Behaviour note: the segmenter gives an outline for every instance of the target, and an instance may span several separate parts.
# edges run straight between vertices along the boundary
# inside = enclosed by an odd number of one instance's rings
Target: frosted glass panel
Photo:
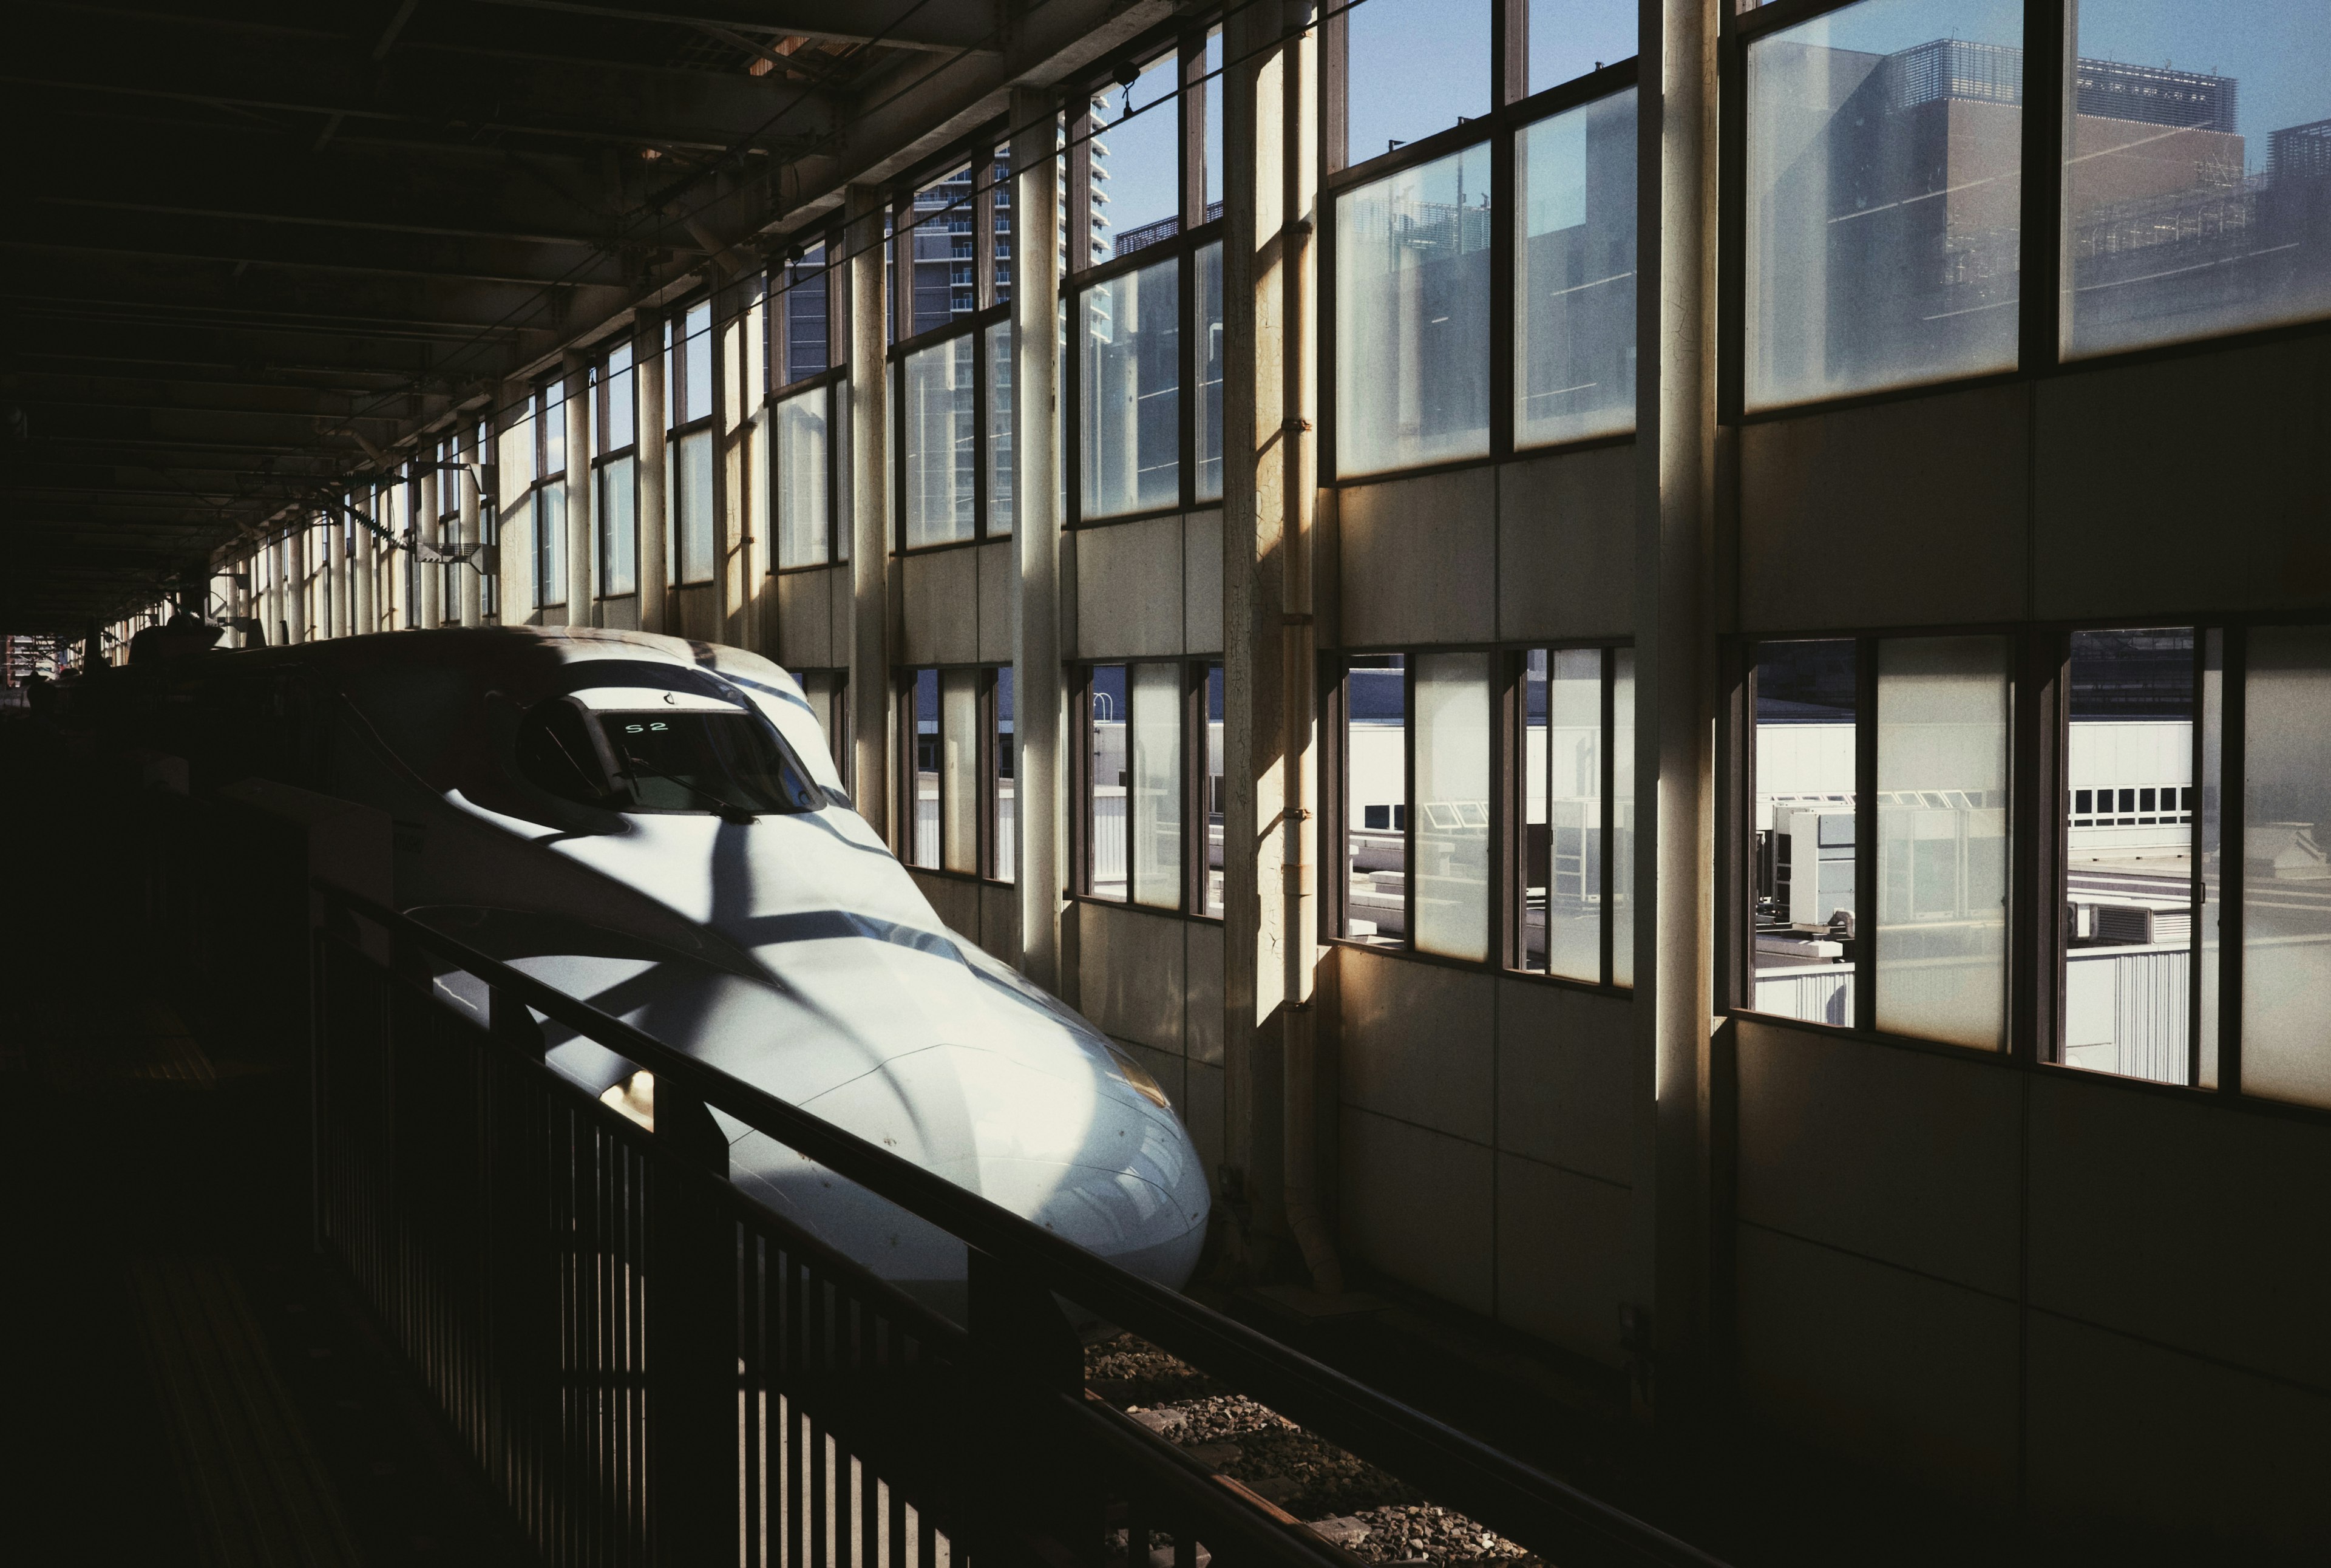
[[[565,604],[567,595],[566,570],[567,548],[564,481],[554,481],[535,491],[536,602],[542,606]]]
[[[787,567],[820,565],[827,560],[829,534],[828,388],[821,387],[785,399],[776,405],[775,488],[778,499],[778,565]]]
[[[979,799],[977,671],[971,670],[949,670],[940,674],[944,866],[950,871],[974,872],[977,871],[977,816]]]
[[[1095,286],[1082,296],[1084,324],[1080,368],[1083,406],[1080,445],[1082,515],[1091,518],[1172,507],[1180,499],[1179,455],[1178,262],[1170,259]]]
[[[1628,431],[1634,424],[1636,213],[1635,194],[1636,93],[1629,90],[1527,127],[1517,142],[1517,178],[1523,212],[1517,236],[1515,442],[1528,446]]]
[[[2242,865],[2241,1089],[2249,1093],[2317,1106],[2331,1106],[2331,628],[2257,628],[2249,634]]]
[[[1337,465],[1345,477],[1482,455],[1489,446],[1491,209],[1489,150],[1483,144],[1360,187],[1337,202]]]
[[[1130,857],[1134,903],[1177,909],[1181,904],[1181,676],[1178,665],[1143,664],[1133,667]]]
[[[2008,650],[1998,636],[1886,640],[1878,648],[1878,907],[1876,928],[1876,1022],[1881,1031],[1969,1046],[2000,1050],[2005,1041],[2008,854]]]
[[[713,578],[718,553],[718,522],[714,504],[714,456],[712,431],[704,430],[681,437],[673,449],[674,546],[680,584],[707,583]]]
[[[975,402],[975,344],[967,333],[910,356],[904,361],[900,385],[904,434],[904,537],[908,549],[969,539],[975,535],[974,464]]]
[[[1422,655],[1417,659],[1415,684],[1415,946],[1420,951],[1476,960],[1489,957],[1489,860],[1490,654],[1467,652]]]
[[[636,592],[637,554],[635,458],[628,456],[605,463],[599,470],[599,532],[601,594],[606,597]]]
[[[1754,41],[1747,48],[1746,397],[1752,408],[2009,369],[2016,364],[2019,326],[2022,8],[2018,0],[1868,0]]]

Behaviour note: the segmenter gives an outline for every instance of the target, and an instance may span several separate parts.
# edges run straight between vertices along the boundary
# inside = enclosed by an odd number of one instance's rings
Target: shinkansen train
[[[285,648],[195,654],[104,676],[148,746],[186,757],[197,788],[257,774],[380,809],[396,822],[395,902],[406,912],[754,1086],[939,1173],[1144,1276],[1178,1288],[1194,1270],[1206,1231],[1209,1188],[1191,1141],[1156,1080],[1089,1022],[945,925],[845,793],[821,727],[794,679],[768,660],[734,649],[616,630],[500,628],[396,632]],[[966,1262],[960,1243],[744,1126],[723,1117],[733,1182],[942,1311],[959,1310]],[[549,1065],[585,1091],[643,1120],[653,1087],[630,1060],[548,1023]],[[464,976],[440,979],[451,1002],[482,1006]]]

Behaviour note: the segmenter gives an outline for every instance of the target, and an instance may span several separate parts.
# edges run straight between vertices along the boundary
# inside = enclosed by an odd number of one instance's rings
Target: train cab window
[[[805,782],[766,727],[747,712],[679,708],[590,713],[570,699],[557,698],[539,704],[522,725],[517,752],[519,769],[531,783],[564,798],[611,810],[628,812],[717,813],[730,817],[816,809],[821,796]]]
[[[538,704],[522,723],[516,748],[519,771],[530,783],[561,798],[595,806],[610,806],[613,793],[582,710],[569,699],[557,698]]]

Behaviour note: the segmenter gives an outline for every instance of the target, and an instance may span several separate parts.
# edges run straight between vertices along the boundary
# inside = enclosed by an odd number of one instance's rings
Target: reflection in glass
[[[994,672],[994,864],[991,874],[1002,881],[1016,880],[1017,803],[1013,709],[1013,668],[1005,664]]]
[[[1752,408],[2012,368],[2016,362],[2020,258],[2022,16],[2020,0],[1868,0],[1753,41],[1747,51],[1746,396]]]
[[[1196,346],[1197,405],[1195,499],[1202,503],[1222,498],[1223,349],[1222,245],[1219,242],[1199,249],[1194,257],[1198,342]]]
[[[2258,328],[2331,313],[2331,28],[2317,6],[2202,7],[2133,0],[2085,0],[2077,7],[2078,40],[2063,191],[2068,278],[2062,328],[2065,355],[2080,356]],[[2210,61],[2203,71],[2173,64]]]
[[[1206,840],[1206,856],[1202,908],[1204,914],[1219,918],[1223,911],[1224,756],[1223,730],[1225,691],[1225,668],[1217,662],[1207,667],[1205,706],[1205,797],[1204,807]]]
[[[977,816],[979,799],[978,749],[979,746],[978,672],[973,669],[947,670],[940,675],[942,803],[944,820],[942,838],[945,870],[973,874],[978,870]]]
[[[1854,1024],[1853,966],[1857,907],[1855,822],[1857,680],[1855,644],[1850,640],[1763,643],[1756,651],[1753,752],[1755,780],[1752,873],[1753,1007],[1758,1012],[1841,1026]],[[1622,784],[1616,797],[1625,803],[1632,792]]]
[[[1523,820],[1524,903],[1521,936],[1521,968],[1592,983],[1602,980],[1601,929],[1604,911],[1602,784],[1602,650],[1530,651],[1524,670]]]
[[[1006,319],[986,328],[985,349],[987,362],[986,448],[988,508],[986,531],[989,537],[1008,537],[1013,530],[1015,518],[1013,460],[1012,324]]]
[[[2331,992],[2331,628],[2260,627],[2250,632],[2247,650],[2241,909],[2241,1089],[2250,1093],[2319,1107],[2331,1106],[2331,1032],[2324,1000]]]
[[[1125,665],[1095,666],[1090,671],[1088,826],[1088,892],[1100,898],[1124,899],[1127,885],[1127,732],[1129,713]]]
[[[973,480],[975,404],[975,344],[966,333],[908,356],[901,366],[902,421],[904,432],[904,523],[906,548],[971,539],[975,529]]]
[[[1604,858],[1612,907],[1613,984],[1628,987],[1634,984],[1634,947],[1632,889],[1635,807],[1635,651],[1632,647],[1613,650],[1613,841]]]
[[[1891,638],[1878,645],[1878,874],[1876,1024],[1883,1031],[1993,1050],[2005,1046],[2008,835],[2007,757],[2009,695],[2006,641],[2001,637]]]
[[[1489,653],[1460,652],[1420,655],[1414,684],[1415,722],[1414,945],[1419,951],[1477,960],[1489,957],[1490,747]]]
[[[636,592],[637,556],[635,458],[630,455],[605,463],[600,468],[598,504],[601,594],[604,596],[628,594]]]
[[[2194,1082],[2191,1050],[2195,644],[2191,628],[2080,631],[2069,638],[2062,991],[2063,1031],[2057,1060],[2073,1067],[2177,1084]],[[1881,1001],[1889,984],[1881,974]]]
[[[1146,662],[1133,667],[1129,853],[1134,903],[1176,909],[1181,906],[1181,678],[1178,665]]]
[[[1337,202],[1337,468],[1342,477],[1483,455],[1489,445],[1490,184],[1489,148],[1483,144],[1360,187]]]
[[[827,559],[829,518],[827,412],[830,388],[820,386],[783,400],[776,405],[775,430],[776,490],[778,504],[777,562],[780,567],[820,565]]]
[[[1346,793],[1344,867],[1346,880],[1346,937],[1384,946],[1402,946],[1406,936],[1407,707],[1403,655],[1353,657],[1346,675],[1345,753]]]
[[[940,864],[941,831],[938,671],[932,670],[915,671],[909,693],[912,746],[909,773],[913,782],[909,841],[909,861],[915,866],[935,868]]]
[[[709,429],[684,435],[672,447],[674,515],[673,545],[678,565],[678,582],[684,584],[704,583],[713,579],[717,556],[717,520],[714,508],[713,435]]]
[[[1528,126],[1517,139],[1517,179],[1523,215],[1517,237],[1515,439],[1518,446],[1574,440],[1628,430],[1634,423],[1636,94],[1630,90]]]
[[[1170,258],[1095,286],[1083,294],[1081,463],[1081,512],[1088,518],[1169,508],[1180,499],[1179,451],[1178,263]]]

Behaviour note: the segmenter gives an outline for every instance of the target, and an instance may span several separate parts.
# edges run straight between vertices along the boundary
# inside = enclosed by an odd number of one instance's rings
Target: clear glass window
[[[564,484],[555,482],[538,489],[535,493],[536,602],[540,606],[563,605],[567,599],[566,567],[567,550]]]
[[[978,814],[980,800],[979,671],[967,668],[940,672],[943,830],[944,869],[955,872],[975,873],[978,870]]]
[[[1407,827],[1408,818],[1406,672],[1403,655],[1355,656],[1346,672],[1345,753],[1346,794],[1344,871],[1346,883],[1344,936],[1353,940],[1398,947],[1406,942]]]
[[[1094,99],[1095,128],[1089,146],[1097,236],[1111,258],[1129,254],[1180,232],[1178,62],[1171,52],[1146,65],[1130,87],[1110,86]]]
[[[566,469],[566,417],[564,380],[554,380],[546,386],[540,397],[541,470],[545,476],[559,474]]]
[[[1128,851],[1133,902],[1154,908],[1181,908],[1182,768],[1181,756],[1182,702],[1180,666],[1168,663],[1145,663],[1133,666]]]
[[[936,670],[915,671],[909,692],[912,755],[910,758],[911,805],[908,837],[909,864],[935,869],[941,864],[941,757],[939,678]]]
[[[1195,498],[1200,502],[1220,500],[1223,493],[1223,245],[1220,242],[1202,247],[1194,256],[1198,340],[1194,357],[1198,380],[1197,404]]]
[[[1344,477],[1485,455],[1489,449],[1491,209],[1489,147],[1481,144],[1346,193],[1337,203],[1337,471]]]
[[[821,565],[828,558],[830,516],[829,441],[827,424],[832,389],[820,385],[780,401],[775,408],[775,488],[778,504],[777,564],[781,568]]]
[[[1088,892],[1098,898],[1123,900],[1127,895],[1129,759],[1128,752],[1129,705],[1126,666],[1120,665],[1093,666],[1089,678],[1088,843]]]
[[[967,164],[916,192],[910,228],[899,240],[911,270],[912,322],[899,337],[913,337],[942,327],[975,309],[973,275],[975,213],[971,166]]]
[[[2007,640],[1993,636],[1888,639],[1878,645],[1876,1027],[1884,1031],[1997,1050],[2006,1044],[2009,837],[2008,794],[2009,667]]]
[[[1857,648],[1851,640],[1763,643],[1757,650],[1755,673],[1752,908],[1751,1005],[1757,1012],[1844,1027],[1855,1023],[1854,966],[1856,931]],[[1632,793],[1613,787],[1622,802]]]
[[[1359,164],[1489,111],[1492,83],[1490,0],[1366,0],[1344,11],[1346,40],[1346,165]]]
[[[1627,0],[1527,0],[1527,91],[1536,93],[1634,56],[1638,52],[1638,7]]]
[[[685,401],[678,423],[687,423],[710,415],[713,412],[714,362],[716,356],[711,305],[708,299],[687,309],[682,326]]]
[[[1016,880],[1017,802],[1013,708],[1013,669],[1007,665],[994,670],[993,757],[994,860],[991,875],[1001,881]]]
[[[2067,233],[2062,350],[2069,357],[2258,328],[2331,313],[2331,27],[2318,8],[2279,5],[2223,8],[2162,4],[2160,0],[2080,0],[2062,196]]]
[[[1635,420],[1636,297],[1636,93],[1632,89],[1528,126],[1517,138],[1516,177],[1524,218],[1517,231],[1515,441],[1518,447],[1586,438],[1631,430]]]
[[[1868,0],[1752,41],[1747,49],[1746,396],[1749,407],[1770,406],[2010,369],[2017,363],[2020,261],[2022,9],[2019,0]]]
[[[635,427],[635,378],[631,344],[617,345],[608,357],[605,387],[605,440],[602,452],[615,451],[633,444]]]
[[[1012,346],[1012,325],[1009,319],[996,322],[986,329],[987,385],[986,389],[987,537],[1009,537],[1016,518],[1013,489]]]
[[[784,339],[781,374],[786,385],[829,369],[829,275],[824,264],[825,248],[823,243],[810,248],[803,261],[784,269],[785,284],[776,316],[781,324]]]
[[[681,436],[671,448],[674,510],[673,548],[678,569],[677,581],[684,584],[709,582],[714,577],[718,555],[718,521],[715,504],[713,432],[707,429]]]
[[[1613,956],[1612,979],[1613,985],[1631,986],[1634,984],[1632,885],[1634,867],[1635,778],[1635,650],[1622,647],[1613,651],[1613,840],[1606,855],[1606,875],[1610,889]]]
[[[974,470],[976,389],[974,339],[966,333],[911,355],[902,362],[900,383],[904,434],[904,544],[909,549],[969,539],[975,533]]]
[[[598,501],[601,594],[614,597],[637,591],[637,550],[635,458],[630,455],[606,462],[600,468]]]
[[[2241,1089],[2251,1094],[2319,1107],[2331,1106],[2331,1029],[2326,1029],[2325,998],[2331,995],[2331,860],[2324,846],[2331,841],[2331,628],[2261,626],[2250,632],[2247,648],[2241,910]]]
[[[1171,258],[1089,288],[1081,298],[1085,321],[1080,374],[1084,408],[1081,424],[1081,513],[1090,518],[1169,508],[1180,500],[1179,454],[1180,440],[1178,264]]]
[[[1523,902],[1520,967],[1599,984],[1602,975],[1602,924],[1605,913],[1603,722],[1603,650],[1531,650],[1523,670]]]
[[[1202,907],[1204,914],[1218,918],[1223,916],[1225,772],[1223,729],[1225,708],[1225,671],[1221,663],[1207,666],[1205,703],[1206,794],[1204,807],[1206,859]]]

